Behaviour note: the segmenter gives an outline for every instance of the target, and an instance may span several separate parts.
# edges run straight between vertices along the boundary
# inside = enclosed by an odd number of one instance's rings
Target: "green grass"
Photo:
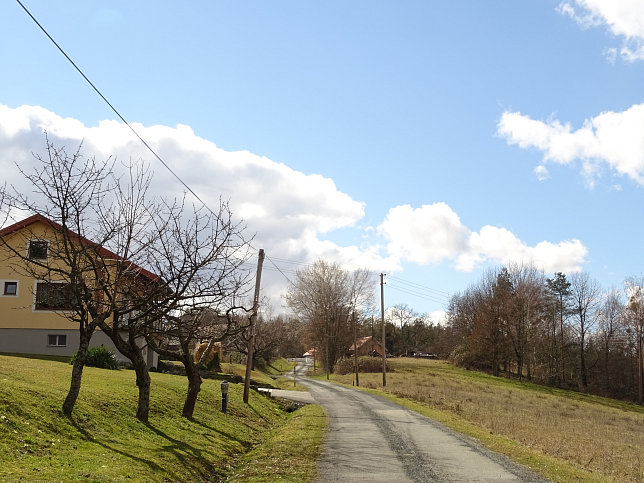
[[[443,423],[457,431],[476,438],[489,448],[533,468],[554,481],[625,481],[644,482],[644,408],[620,401],[495,377],[475,371],[468,371],[440,361],[401,358],[388,361],[396,372],[387,373],[387,386],[382,388],[382,374],[360,374],[361,386],[382,394],[402,404]],[[332,377],[336,381],[351,385],[351,374]]]
[[[275,360],[268,364],[267,363],[266,372],[270,375],[282,375],[288,372],[292,371],[296,364],[297,363],[291,362],[284,358],[280,358]]]
[[[313,480],[316,470],[316,462],[322,442],[325,425],[325,418],[322,408],[316,405],[309,405],[292,413],[290,424],[273,431],[267,444],[260,446],[250,452],[242,458],[242,463],[232,474],[229,481],[240,481],[256,483],[277,481],[299,483]]]
[[[49,481],[111,481],[127,479],[137,481],[221,481],[229,476],[243,455],[256,448],[270,452],[270,443],[280,431],[297,435],[290,427],[300,423],[296,416],[285,413],[276,402],[251,390],[249,406],[242,402],[243,384],[230,384],[228,414],[222,414],[219,380],[204,380],[192,421],[184,419],[180,415],[187,384],[185,377],[152,373],[150,423],[145,425],[135,418],[137,391],[134,372],[125,370],[112,371],[86,367],[79,399],[71,417],[64,416],[60,409],[68,388],[72,366],[64,363],[0,355],[0,480]],[[308,461],[314,461],[315,457],[310,455]]]

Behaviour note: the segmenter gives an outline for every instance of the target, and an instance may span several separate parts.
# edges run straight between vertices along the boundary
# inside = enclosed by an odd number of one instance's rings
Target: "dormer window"
[[[46,260],[48,257],[48,242],[41,240],[30,240],[28,250],[28,258],[35,260]]]

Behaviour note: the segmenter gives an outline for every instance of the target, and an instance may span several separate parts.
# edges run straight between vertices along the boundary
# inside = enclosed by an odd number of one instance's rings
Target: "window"
[[[28,257],[29,259],[40,260],[46,260],[48,256],[48,242],[41,240],[29,240]]]
[[[38,282],[36,286],[36,299],[35,310],[68,310],[73,308],[75,304],[74,303],[70,284],[59,282]]]
[[[17,295],[17,292],[18,282],[14,281],[4,281],[3,295],[13,296]]]
[[[50,334],[48,336],[48,346],[59,347],[65,347],[66,345],[66,335],[62,335]]]

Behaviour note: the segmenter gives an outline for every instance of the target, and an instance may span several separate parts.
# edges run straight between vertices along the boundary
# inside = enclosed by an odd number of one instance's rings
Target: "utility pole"
[[[255,341],[255,321],[257,314],[258,308],[260,287],[262,268],[264,257],[264,249],[259,250],[257,271],[252,313],[250,319],[250,339],[248,345],[244,388],[243,397],[243,402],[248,404],[251,373],[253,358],[254,345]]]
[[[355,374],[355,378],[356,386],[359,387],[359,375],[358,356],[357,351],[358,353],[357,342],[357,330],[355,316],[355,309],[352,313],[353,337],[354,335],[354,354]]]
[[[385,274],[381,273],[380,275],[381,301],[381,312],[382,334],[382,355],[383,365],[382,369],[383,387],[386,386],[386,333],[384,311],[384,278]]]

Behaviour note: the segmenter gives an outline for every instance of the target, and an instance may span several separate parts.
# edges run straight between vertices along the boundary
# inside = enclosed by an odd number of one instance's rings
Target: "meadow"
[[[644,482],[644,408],[633,404],[496,377],[455,367],[444,361],[404,358],[388,360],[394,372],[387,373],[387,386],[382,388],[382,374],[360,374],[361,387],[378,391],[413,409],[435,419],[460,432],[471,435],[493,450],[506,454],[514,460],[532,467],[554,481],[595,481]],[[335,381],[351,385],[353,380],[352,373],[343,376],[333,375]]]
[[[144,424],[135,418],[137,395],[134,371],[85,368],[80,396],[72,416],[67,418],[60,409],[68,388],[71,366],[66,363],[0,355],[0,481],[114,481],[127,479],[133,481],[239,481],[236,474],[245,474],[244,481],[268,481],[276,474],[284,481],[307,481],[314,475],[316,458],[324,431],[324,417],[320,408],[314,405],[288,414],[277,402],[251,390],[248,406],[242,402],[243,384],[230,384],[228,414],[221,413],[220,381],[209,379],[204,381],[193,419],[188,420],[180,416],[187,385],[186,377],[152,372],[150,423]],[[267,375],[254,372],[253,379],[271,381]],[[273,454],[284,454],[284,461],[276,460]]]

